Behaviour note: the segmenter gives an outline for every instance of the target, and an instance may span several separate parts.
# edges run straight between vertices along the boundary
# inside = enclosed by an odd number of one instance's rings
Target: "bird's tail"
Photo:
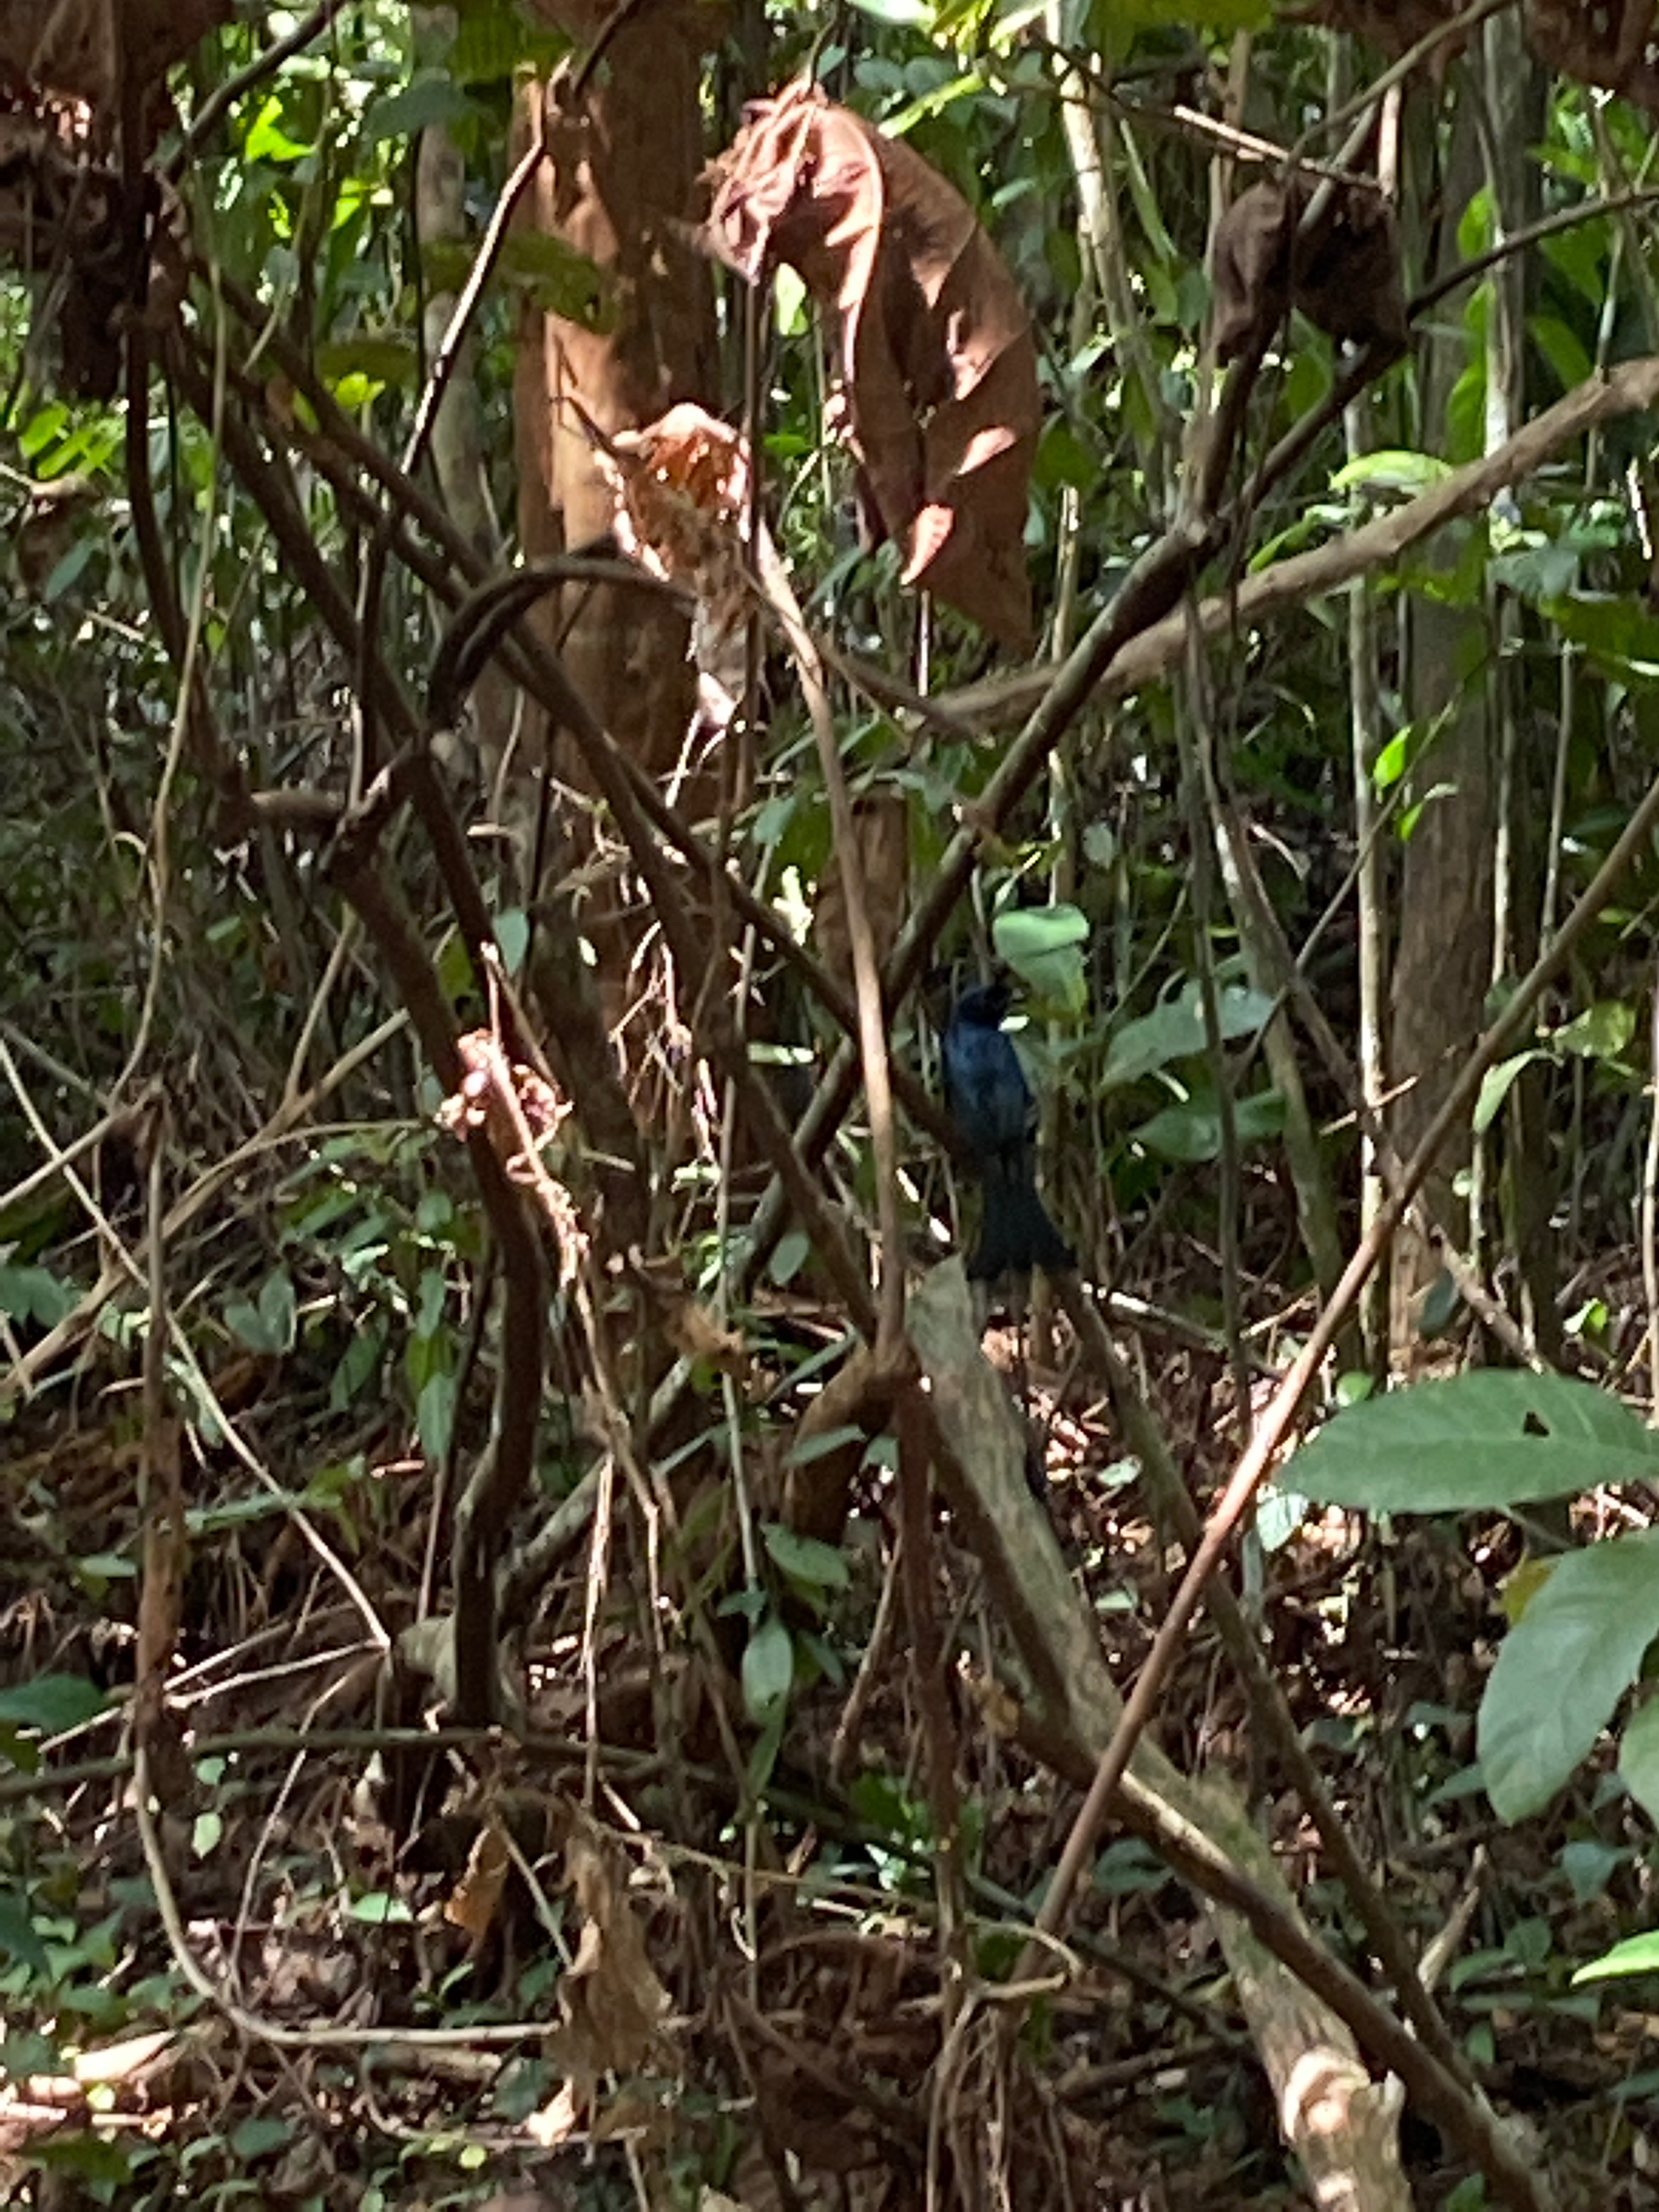
[[[1036,1187],[1028,1158],[1012,1162],[994,1158],[985,1164],[982,1182],[982,1208],[978,1237],[968,1263],[968,1274],[973,1279],[993,1280],[1006,1273],[1029,1274],[1034,1266],[1051,1273],[1073,1270],[1076,1256],[1046,1211]]]

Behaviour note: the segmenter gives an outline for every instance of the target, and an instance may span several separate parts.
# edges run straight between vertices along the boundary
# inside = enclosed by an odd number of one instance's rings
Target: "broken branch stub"
[[[1029,481],[1040,422],[1036,356],[1026,309],[1006,264],[961,196],[903,142],[890,139],[803,78],[750,108],[750,119],[712,168],[713,199],[706,231],[713,250],[751,283],[786,262],[838,320],[848,441],[860,464],[860,491],[869,520],[904,550],[904,582],[925,587],[1016,651],[1030,651],[1034,632],[1024,544]]]

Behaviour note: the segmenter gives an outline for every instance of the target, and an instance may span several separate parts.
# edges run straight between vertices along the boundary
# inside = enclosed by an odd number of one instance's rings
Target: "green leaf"
[[[1160,1111],[1133,1133],[1135,1140],[1164,1158],[1187,1163],[1202,1163],[1219,1158],[1224,1144],[1220,1107],[1210,1097],[1176,1103]],[[1284,1102],[1277,1091],[1267,1091],[1236,1102],[1234,1111],[1235,1134],[1241,1145],[1269,1139],[1281,1133],[1284,1123]]]
[[[413,1917],[410,1907],[406,1900],[383,1891],[368,1892],[351,1901],[349,1916],[356,1921],[377,1925],[410,1923]]]
[[[804,1467],[842,1449],[850,1443],[862,1442],[865,1431],[855,1425],[843,1425],[799,1438],[791,1444],[785,1463],[792,1467]]]
[[[361,377],[374,386],[413,383],[418,359],[412,342],[401,338],[366,333],[321,343],[317,349],[317,368],[331,385],[337,387],[351,377]]]
[[[286,2147],[293,2138],[294,2130],[291,2122],[269,2115],[253,2114],[240,2122],[232,2131],[228,2141],[233,2154],[239,2161],[249,2162]]]
[[[1087,919],[1078,908],[1066,903],[1042,907],[1011,908],[996,915],[992,925],[993,943],[1000,957],[1013,967],[1023,959],[1044,957],[1069,946],[1085,943],[1090,931]]]
[[[1178,1000],[1161,1005],[1151,1014],[1124,1024],[1112,1037],[1101,1080],[1105,1090],[1132,1085],[1175,1061],[1198,1056],[1206,1050],[1205,1024],[1195,986],[1188,986]],[[1218,1024],[1223,1041],[1231,1041],[1257,1032],[1271,1014],[1274,1002],[1264,994],[1238,985],[1229,985],[1218,994]]]
[[[413,137],[428,128],[453,122],[469,112],[469,101],[447,72],[430,71],[417,76],[410,83],[373,102],[365,112],[362,127],[365,143],[371,145],[387,139]]]
[[[787,1285],[805,1263],[811,1253],[811,1241],[804,1231],[790,1230],[780,1239],[770,1261],[769,1272],[774,1282],[781,1286]]]
[[[550,234],[514,229],[505,240],[495,267],[501,281],[528,293],[538,307],[594,331],[606,330],[614,315],[606,279],[594,261]]]
[[[1656,1826],[1659,1827],[1659,1700],[1650,1697],[1638,1708],[1626,1725],[1620,1741],[1619,1767],[1620,1779]]]
[[[1505,1638],[1480,1703],[1476,1747],[1488,1795],[1501,1820],[1512,1823],[1542,1808],[1593,1748],[1620,1700],[1636,1679],[1646,1650],[1659,1631],[1659,1529],[1599,1542],[1562,1556]]]
[[[1659,1438],[1618,1400],[1585,1382],[1559,1376],[1484,1370],[1427,1382],[1376,1397],[1338,1413],[1294,1457],[1286,1480],[1314,1500],[1382,1512],[1499,1510],[1607,1484],[1659,1480]]]
[[[793,1653],[789,1632],[775,1614],[769,1616],[752,1634],[744,1650],[741,1669],[741,1681],[745,1709],[751,1721],[762,1727],[781,1716],[793,1680]]]
[[[1483,1076],[1473,1118],[1474,1131],[1478,1134],[1487,1130],[1495,1119],[1513,1085],[1528,1064],[1549,1055],[1534,1048],[1493,1064]]]
[[[420,1389],[416,1402],[416,1427],[422,1451],[428,1461],[434,1465],[443,1459],[449,1446],[457,1399],[457,1382],[454,1375],[441,1368],[428,1376]]]
[[[44,1978],[51,1972],[49,1955],[37,1931],[25,1894],[15,1890],[0,1890],[0,1954],[5,1954],[28,1968],[31,1972]]]
[[[277,1269],[268,1275],[258,1291],[257,1305],[242,1299],[228,1303],[224,1315],[226,1327],[251,1350],[262,1354],[278,1355],[290,1350],[295,1339],[296,1303],[293,1283],[284,1270]]]
[[[313,139],[301,141],[289,135],[281,126],[284,106],[281,92],[271,94],[265,100],[244,140],[243,156],[248,163],[262,160],[280,162],[296,160],[313,151]]]
[[[1086,917],[1074,906],[1058,904],[1042,908],[1008,908],[994,918],[991,935],[997,955],[1037,995],[1079,1015],[1087,1004],[1087,989],[1082,949],[1090,932]]]
[[[1659,1932],[1650,1932],[1620,1942],[1596,1960],[1577,1970],[1571,1978],[1573,1987],[1597,1980],[1659,1972]]]
[[[60,1283],[46,1267],[36,1266],[3,1266],[0,1267],[0,1313],[13,1321],[34,1322],[47,1328],[56,1326],[77,1303],[75,1290]]]
[[[1582,1056],[1604,1061],[1617,1060],[1628,1047],[1635,1031],[1636,1018],[1634,1008],[1627,1002],[1614,1000],[1596,1001],[1554,1033],[1554,1043],[1563,1049]]]
[[[818,1540],[803,1535],[780,1523],[763,1523],[761,1534],[769,1556],[786,1576],[814,1589],[839,1589],[846,1588],[849,1577],[848,1562],[841,1549]]]
[[[496,916],[494,927],[495,939],[505,968],[509,976],[516,976],[522,966],[529,942],[529,918],[523,908],[515,907],[503,911]]]
[[[82,1725],[107,1711],[111,1702],[106,1693],[88,1680],[63,1674],[46,1674],[0,1691],[0,1723],[53,1736]]]
[[[1405,449],[1381,449],[1356,456],[1337,471],[1331,479],[1332,489],[1344,490],[1357,488],[1396,491],[1415,495],[1439,484],[1453,473],[1451,464],[1437,456]]]

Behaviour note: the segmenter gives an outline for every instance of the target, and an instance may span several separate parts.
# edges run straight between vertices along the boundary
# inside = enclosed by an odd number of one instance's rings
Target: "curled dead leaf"
[[[1579,81],[1619,93],[1650,113],[1659,113],[1659,25],[1653,0],[1602,0],[1598,6],[1586,7],[1582,0],[1527,0],[1526,24],[1528,40],[1539,58],[1558,70]]]
[[[54,94],[73,95],[112,121],[124,88],[143,90],[156,83],[170,64],[185,56],[210,27],[231,19],[233,0],[7,0],[0,13],[0,72]]]
[[[1214,341],[1218,361],[1230,362],[1255,340],[1266,340],[1293,305],[1331,337],[1356,343],[1403,343],[1407,330],[1397,234],[1392,210],[1380,192],[1357,185],[1332,187],[1300,177],[1258,182],[1235,199],[1218,225],[1213,247]],[[1317,193],[1323,195],[1310,227],[1304,224]]]
[[[636,1916],[599,1844],[589,1831],[578,1823],[567,1844],[566,1878],[584,1917],[576,1957],[560,1982],[559,1996],[566,2023],[556,2039],[557,2056],[568,2069],[577,2108],[586,2108],[598,2078],[608,2072],[630,2073],[659,2053],[671,1999],[653,1969]]]
[[[1394,58],[1399,58],[1425,38],[1445,26],[1462,11],[1462,0],[1312,0],[1312,3],[1290,11],[1295,18],[1361,37]],[[1443,40],[1433,52],[1429,65],[1437,80],[1449,61],[1467,42],[1467,33]]]
[[[511,1866],[511,1856],[505,1837],[493,1820],[483,1827],[474,1839],[464,1872],[442,1908],[446,1920],[463,1929],[476,1943],[483,1941],[495,1917]]]
[[[1025,307],[1005,264],[961,196],[903,141],[890,139],[803,77],[750,110],[750,119],[714,165],[708,234],[713,250],[752,283],[780,261],[793,266],[817,301],[838,317],[849,440],[862,467],[862,493],[871,520],[904,549],[906,583],[923,586],[1016,650],[1029,651],[1034,632],[1024,546],[1030,474],[1040,422],[1036,356]]]
[[[691,649],[700,674],[724,704],[722,725],[746,687],[750,598],[744,549],[750,496],[750,458],[743,434],[693,403],[681,403],[641,430],[617,432],[595,461],[616,490],[617,543],[654,573],[690,589],[696,599]]]

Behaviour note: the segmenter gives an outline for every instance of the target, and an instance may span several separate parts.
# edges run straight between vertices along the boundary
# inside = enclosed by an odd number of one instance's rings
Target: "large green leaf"
[[[1482,1370],[1422,1383],[1358,1404],[1336,1414],[1294,1457],[1291,1483],[1314,1500],[1379,1511],[1436,1512],[1500,1510],[1613,1483],[1659,1480],[1659,1438],[1617,1399],[1583,1382],[1555,1375]]]
[[[1125,1024],[1112,1037],[1102,1079],[1103,1087],[1113,1088],[1135,1082],[1174,1061],[1201,1054],[1206,1043],[1203,1013],[1195,986],[1188,986],[1179,1000],[1162,1005],[1149,1015]],[[1264,994],[1238,985],[1229,985],[1218,993],[1218,1026],[1224,1040],[1231,1041],[1259,1030],[1273,1011],[1273,1001]]]
[[[1619,1769],[1621,1780],[1656,1826],[1659,1826],[1659,1700],[1650,1698],[1634,1712],[1625,1727],[1620,1741]]]
[[[1639,1670],[1647,1647],[1659,1633],[1659,1530],[1649,1530],[1592,1545],[1560,1558],[1504,1641],[1482,1698],[1476,1742],[1486,1790],[1500,1819],[1514,1822],[1543,1808],[1589,1753]]]

